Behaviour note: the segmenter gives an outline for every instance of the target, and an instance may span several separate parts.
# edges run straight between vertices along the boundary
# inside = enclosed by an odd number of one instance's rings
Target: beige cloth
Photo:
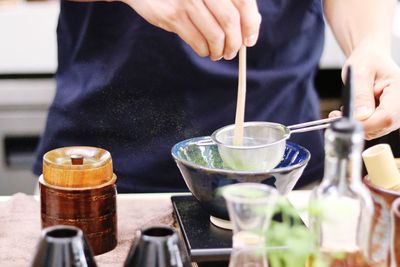
[[[32,197],[19,193],[6,202],[0,202],[0,266],[15,267],[24,266],[28,266],[34,256],[37,244],[40,237],[41,228],[40,223],[40,203]],[[117,198],[118,230],[118,245],[114,250],[104,254],[95,257],[98,267],[115,267],[122,266],[134,238],[138,229],[149,226],[162,224],[167,225],[173,225],[172,206],[169,199],[137,199]]]

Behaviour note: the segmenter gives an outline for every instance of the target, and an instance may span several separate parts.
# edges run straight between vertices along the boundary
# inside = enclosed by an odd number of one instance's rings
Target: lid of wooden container
[[[60,148],[47,152],[43,157],[43,176],[45,181],[49,184],[62,187],[75,188],[95,186],[101,185],[108,182],[113,177],[112,159],[110,153],[104,149],[93,147],[78,146],[74,147],[68,147]]]

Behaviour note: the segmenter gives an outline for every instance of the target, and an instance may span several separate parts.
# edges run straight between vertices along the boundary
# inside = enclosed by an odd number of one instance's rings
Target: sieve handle
[[[332,122],[334,122],[342,118],[343,117],[336,117],[332,118],[329,118],[318,120],[302,123],[293,125],[286,127],[290,129],[291,133],[299,133],[311,131],[328,128]]]

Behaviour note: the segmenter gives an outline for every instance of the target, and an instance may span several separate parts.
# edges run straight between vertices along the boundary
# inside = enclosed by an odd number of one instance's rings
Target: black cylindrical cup
[[[172,228],[164,226],[159,226],[157,227],[153,227],[147,228],[141,231],[137,240],[132,246],[124,265],[124,267],[190,267],[191,265],[187,254],[182,245],[178,235]]]
[[[92,252],[85,239],[83,236],[82,232],[79,228],[72,226],[59,225],[46,228],[42,231],[42,236],[32,263],[31,267],[95,267],[97,266],[94,260]]]

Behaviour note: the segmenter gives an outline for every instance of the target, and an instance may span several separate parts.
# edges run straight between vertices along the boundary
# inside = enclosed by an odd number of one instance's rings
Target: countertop
[[[30,196],[20,193],[12,196],[0,196],[0,242],[0,265],[9,267],[16,266],[28,266],[34,255],[36,246],[40,236],[40,208],[38,196]],[[174,225],[173,213],[170,198],[173,195],[179,195],[183,193],[156,193],[154,194],[118,194],[117,199],[118,227],[118,245],[114,250],[95,257],[96,261],[99,267],[114,266],[122,266],[137,231],[142,228],[157,224]],[[288,197],[290,201],[296,209],[301,210],[307,205],[310,191],[292,191]],[[307,222],[307,214],[300,212],[301,218]]]

